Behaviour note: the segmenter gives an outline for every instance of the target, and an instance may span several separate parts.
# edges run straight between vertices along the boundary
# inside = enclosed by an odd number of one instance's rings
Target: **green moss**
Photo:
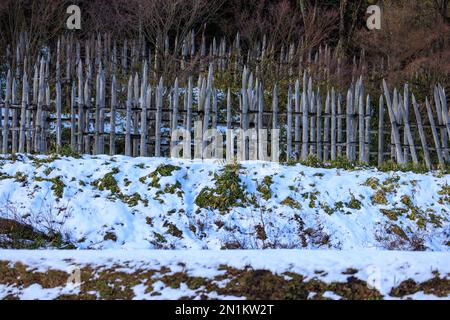
[[[360,210],[362,208],[361,201],[359,201],[352,193],[352,198],[348,204],[347,203],[347,207],[351,208],[352,209]]]
[[[241,184],[241,181],[239,175],[240,166],[237,164],[226,165],[221,174],[214,174],[215,188],[206,187],[202,189],[195,200],[196,205],[202,208],[206,208],[214,210],[219,210],[222,214],[234,207],[241,206],[248,202],[248,198]]]
[[[306,161],[300,161],[301,164],[304,165],[311,167],[318,168],[334,168],[341,169],[350,170],[354,169],[358,167],[358,163],[356,162],[351,162],[344,157],[338,157],[334,160],[329,161],[327,162],[323,162],[319,160],[317,156],[313,155],[310,155]],[[294,164],[294,163],[292,161],[287,164],[292,165]]]
[[[409,162],[405,164],[399,164],[391,160],[390,160],[383,163],[379,167],[380,171],[386,172],[391,171],[411,172],[418,173],[425,173],[430,172],[424,163],[415,164],[411,162]]]
[[[22,183],[26,182],[28,177],[22,172],[18,171],[18,173],[17,171],[14,177],[16,181]]]
[[[146,206],[148,205],[148,200],[142,198],[139,193],[135,193],[131,196],[120,194],[119,197],[123,202],[127,203],[130,207],[134,207],[138,205],[139,201],[141,201],[145,204],[143,205]]]
[[[397,221],[399,217],[409,211],[405,209],[381,209],[380,211],[391,220],[393,221]]]
[[[387,205],[388,204],[388,200],[387,200],[385,191],[380,189],[372,196],[371,200],[373,204],[383,205]]]
[[[323,209],[326,214],[331,215],[336,211],[335,209],[331,208],[328,204],[324,203],[320,203],[320,207]]]
[[[162,225],[168,229],[167,233],[175,237],[179,238],[183,238],[183,234],[181,230],[180,230],[173,224],[167,221]]]
[[[311,208],[315,208],[315,202],[317,199],[317,195],[321,194],[317,191],[314,192],[310,192],[304,193],[301,195],[305,200],[309,199],[309,207]]]
[[[156,188],[160,188],[161,187],[159,181],[160,177],[164,177],[171,176],[173,172],[181,169],[180,167],[171,165],[165,165],[161,164],[163,165],[158,166],[156,170],[149,174],[149,175],[141,177],[139,180],[142,183],[146,183],[146,181],[149,177],[151,180],[149,186]]]
[[[61,198],[63,197],[64,189],[65,185],[61,179],[61,176],[58,176],[54,178],[47,180],[53,183],[53,185],[51,188],[55,194],[55,195],[57,198]]]
[[[53,170],[53,168],[51,167],[49,167],[47,168],[42,172],[47,176],[50,175]]]
[[[371,177],[367,179],[363,185],[365,186],[369,186],[370,187],[374,190],[376,190],[379,186],[379,179],[378,179],[374,177]]]
[[[301,204],[299,203],[291,197],[288,197],[282,201],[281,204],[282,205],[288,206],[294,209],[302,210],[301,209]]]
[[[114,175],[118,173],[120,169],[116,168],[113,168],[112,171],[104,175],[104,177],[97,180],[91,183],[91,185],[97,188],[101,191],[107,190],[111,191],[112,194],[116,194],[120,193],[120,189],[118,186],[117,180],[115,179]]]
[[[257,185],[257,191],[261,193],[262,194],[262,198],[266,200],[267,202],[272,196],[271,186],[273,183],[273,181],[271,176],[265,176],[262,182],[262,183]]]
[[[174,184],[167,184],[164,189],[164,193],[175,194],[176,192],[178,196],[181,197],[182,197],[183,193],[182,187],[180,182],[178,181]]]
[[[153,232],[155,237],[155,240],[159,243],[167,243],[167,242],[166,238],[162,235],[156,232]]]
[[[111,241],[115,242],[117,241],[117,237],[115,233],[113,232],[107,232],[104,236],[104,241],[113,240]]]
[[[395,234],[401,238],[405,240],[409,240],[408,236],[406,234],[403,230],[402,228],[397,225],[393,224],[392,224],[387,228],[387,232],[391,234]]]
[[[129,187],[127,186],[131,185],[132,182],[128,179],[126,178],[125,177],[124,182],[125,187]]]
[[[446,185],[443,185],[441,190],[437,192],[441,197],[438,202],[443,205],[446,204],[450,204],[450,187],[448,184],[444,184]]]

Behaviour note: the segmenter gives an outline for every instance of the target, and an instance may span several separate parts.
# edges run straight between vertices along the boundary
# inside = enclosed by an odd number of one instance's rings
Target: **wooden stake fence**
[[[344,156],[348,161],[381,165],[389,159],[401,165],[411,161],[414,165],[424,164],[428,169],[446,165],[450,160],[448,144],[450,125],[447,97],[444,88],[438,84],[434,89],[432,99],[419,103],[406,83],[403,90],[392,89],[384,80],[382,84],[383,95],[374,100],[366,94],[362,75],[344,93],[330,87],[324,93],[314,86],[313,76],[306,70],[284,87],[275,82],[272,87],[265,87],[266,79],[261,77],[260,71],[243,66],[241,88],[237,89],[216,82],[215,74],[239,65],[240,56],[232,63],[230,56],[241,51],[237,39],[234,46],[227,49],[225,40],[212,47],[210,55],[220,57],[209,62],[206,71],[182,71],[190,57],[195,58],[195,41],[183,44],[183,63],[180,68],[180,76],[173,81],[158,74],[161,66],[158,50],[153,53],[124,41],[122,50],[118,49],[115,41],[112,49],[105,47],[112,40],[99,37],[85,41],[83,60],[81,43],[69,38],[59,39],[55,59],[42,55],[32,67],[24,55],[22,67],[10,68],[1,80],[0,100],[1,128],[0,150],[4,153],[39,153],[60,152],[66,147],[87,154],[124,154],[128,156],[167,156],[174,155],[170,150],[180,144],[191,146],[183,157],[205,157],[204,152],[218,136],[208,129],[215,129],[225,135],[225,131],[241,129],[242,138],[238,147],[229,138],[234,135],[227,132],[224,150],[228,159],[236,155],[233,150],[238,148],[242,159],[249,159],[253,140],[262,141],[266,137],[271,147],[258,145],[257,156],[269,150],[275,151],[275,138],[279,135],[282,159],[307,161],[311,155],[326,163]],[[264,48],[255,55],[263,60],[268,51]],[[285,55],[287,60],[292,59],[294,46]],[[330,48],[325,48],[326,61],[331,60]],[[186,129],[189,136],[177,136],[180,129]],[[206,55],[203,38],[199,55]],[[193,133],[201,133],[200,138],[192,139]],[[427,110],[426,117],[422,118],[421,110]],[[266,136],[259,132],[267,128]]]

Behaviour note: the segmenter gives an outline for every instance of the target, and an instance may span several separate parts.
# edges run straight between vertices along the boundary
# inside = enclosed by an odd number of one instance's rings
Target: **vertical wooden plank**
[[[330,93],[328,90],[327,93],[325,104],[324,125],[324,132],[323,136],[324,146],[323,160],[327,161],[329,160],[330,152],[330,126],[331,112],[330,97]]]
[[[211,87],[207,86],[206,89],[206,94],[203,107],[204,114],[203,123],[203,133],[207,130],[209,129],[210,117],[211,98],[212,90],[213,90]],[[206,141],[204,141],[203,146],[206,147]]]
[[[336,160],[337,153],[336,144],[336,93],[334,87],[332,88],[331,99],[331,153],[331,159],[332,161]]]
[[[91,154],[91,135],[90,131],[91,127],[91,90],[89,85],[90,81],[89,82],[89,77],[86,77],[84,85],[84,95],[83,122],[83,130],[82,139],[84,146],[84,154]],[[95,148],[92,148],[92,152],[95,152]]]
[[[103,70],[100,76],[100,100],[99,121],[99,135],[98,148],[98,152],[99,154],[103,154],[105,153],[104,148],[104,117],[106,98],[106,87],[105,70]]]
[[[446,125],[444,122],[443,113],[439,91],[437,86],[435,86],[434,91],[434,98],[436,109],[437,116],[438,120],[439,129],[442,146],[442,153],[445,161],[448,162],[450,161],[450,157],[448,149],[448,138],[446,130]]]
[[[100,103],[101,97],[100,93],[101,81],[101,65],[100,63],[99,68],[99,69],[96,76],[95,89],[95,108],[94,119],[95,123],[94,130],[94,143],[93,152],[95,155],[100,154],[99,149],[100,141],[99,143],[100,125],[100,107],[101,101]]]
[[[247,129],[248,117],[248,94],[247,90],[248,76],[248,70],[246,66],[244,66],[244,69],[242,75],[241,99],[241,107],[242,105],[241,112],[241,127],[242,131]]]
[[[414,143],[414,141],[412,133],[409,122],[409,95],[408,86],[409,85],[405,84],[404,89],[403,112],[404,132],[406,137],[406,141],[409,145],[409,149],[413,163],[416,165],[418,164],[418,159]],[[405,152],[404,155],[405,159],[407,159],[408,152]]]
[[[264,128],[264,122],[263,118],[264,110],[264,91],[263,86],[261,81],[259,81],[258,84],[258,102],[257,100],[258,108],[258,116],[257,121],[258,125],[257,126],[258,130],[260,130]],[[230,108],[230,116],[231,114],[231,106]],[[231,104],[231,99],[230,102]],[[231,118],[230,121],[231,123]],[[259,131],[258,134],[259,136]]]
[[[448,137],[450,140],[450,121],[449,112],[447,104],[446,96],[444,88],[443,88],[439,85],[438,90],[439,88],[439,94],[441,102],[442,110],[442,115],[445,126],[447,131]]]
[[[45,65],[44,60],[42,57],[40,62],[39,77],[38,100],[37,112],[36,123],[37,123],[36,128],[37,133],[36,134],[36,142],[35,151],[42,154],[43,150],[43,142],[44,136],[43,138],[44,124],[43,107],[45,100]]]
[[[372,112],[370,96],[368,95],[367,94],[366,100],[365,121],[365,149],[364,162],[369,164],[370,160],[370,153],[371,141],[370,137],[371,125],[371,118]]]
[[[315,92],[311,92],[310,97],[310,105],[309,103],[310,109],[310,154],[313,155],[317,155],[316,152],[317,143],[316,136],[316,108],[317,110],[316,103],[316,97]]]
[[[402,121],[404,126],[403,129],[403,145],[404,159],[405,163],[409,162],[410,160],[410,151],[408,147],[409,143],[407,128],[409,131],[409,91],[408,86],[406,83],[404,86],[403,98],[400,92],[400,105],[401,113],[400,111],[401,121]]]
[[[218,104],[217,97],[217,91],[218,90],[214,89],[212,91],[213,96],[212,103],[212,114],[213,112],[212,121],[212,127],[213,129],[217,129],[218,117],[218,109],[217,102]]]
[[[148,131],[147,124],[147,110],[151,104],[151,86],[146,84],[148,83],[144,78],[141,85],[141,128],[140,133],[141,137],[140,144],[140,156],[143,157],[147,156],[147,142],[148,140],[147,135]]]
[[[77,148],[76,124],[76,84],[74,80],[72,83],[71,93],[70,106],[70,145],[72,150],[76,150]]]
[[[187,110],[186,121],[186,125],[185,127],[189,134],[191,134],[192,128],[192,116],[193,96],[193,79],[191,75],[188,79],[188,90],[187,95],[188,93],[187,102]]]
[[[22,83],[22,97],[21,110],[20,123],[19,144],[19,153],[24,153],[25,151],[26,128],[27,122],[27,118],[26,113],[27,115],[28,95],[28,79],[26,70],[24,70],[24,73]]]
[[[347,160],[352,161],[354,161],[352,150],[352,144],[354,143],[353,138],[353,127],[352,129],[353,121],[353,98],[352,89],[349,89],[347,93],[346,114],[346,154]]]
[[[172,129],[171,127],[172,132],[178,129],[178,123],[179,99],[179,89],[178,78],[176,78],[174,83],[173,96],[173,101],[172,120]]]
[[[295,153],[298,160],[298,157],[299,159],[301,147],[300,149],[301,131],[301,98],[300,87],[300,83],[299,79],[297,79],[295,85],[295,97],[294,95],[295,103],[295,132],[294,136],[295,144]]]
[[[84,116],[83,118],[84,112],[84,89],[83,70],[82,63],[81,60],[78,66],[78,129],[77,144],[78,152],[82,153],[83,151],[84,153]]]
[[[388,88],[385,80],[383,80],[383,86],[389,115],[392,131],[392,136],[395,147],[396,154],[397,158],[397,162],[400,164],[404,164],[403,157],[402,149],[401,147],[400,136],[397,125],[396,118],[393,107]]]
[[[130,76],[128,83],[127,97],[126,106],[126,112],[125,127],[126,125],[125,131],[126,129],[125,136],[125,155],[127,156],[131,156],[131,110],[132,106],[133,84],[133,76]]]
[[[140,99],[141,107],[141,114],[140,118],[141,122],[140,135],[141,136],[140,143],[140,156],[143,157],[147,156],[147,146],[148,136],[147,138],[148,133],[147,122],[147,111],[150,106],[151,100],[151,96],[149,97],[146,95],[151,94],[151,87],[147,85],[148,81],[148,65],[147,61],[144,62],[141,88],[141,95]],[[177,79],[176,82],[177,84]]]
[[[3,140],[2,145],[3,149],[2,151],[5,156],[8,152],[8,148],[9,128],[9,112],[11,100],[11,94],[12,78],[11,71],[9,68],[6,81],[5,106],[3,124],[3,129],[2,136]]]
[[[159,83],[159,85],[157,91],[157,100],[156,98],[157,104],[155,130],[155,157],[160,157],[161,155],[161,128],[163,97],[163,79],[161,76]]]
[[[12,128],[11,150],[12,154],[13,154],[17,153],[18,149],[18,117],[17,110],[15,106],[17,105],[17,96],[16,98],[17,90],[17,82],[15,78],[13,78],[12,87],[12,105],[14,105],[14,109],[12,111],[12,122],[11,120]]]
[[[71,78],[71,65],[72,49],[70,40],[68,40],[66,46],[66,57],[65,55],[66,63],[66,70],[65,75],[66,73],[66,79],[68,82]]]
[[[302,146],[301,157],[302,161],[306,161],[308,159],[309,149],[308,143],[309,139],[308,117],[309,115],[309,105],[308,100],[307,93],[304,86],[304,89],[302,93],[302,112]]]
[[[50,87],[49,83],[45,80],[45,102],[46,110],[43,111],[43,132],[42,151],[43,153],[47,153],[48,147],[48,136],[50,128],[50,124],[47,120],[49,112],[50,114],[51,104],[50,91]]]
[[[232,117],[231,110],[232,106],[231,101],[231,90],[232,89],[228,88],[227,95],[227,102],[226,106],[227,118],[227,129],[231,129],[232,127]]]
[[[62,120],[61,118],[62,116],[61,87],[60,81],[57,81],[56,88],[56,114],[57,118],[56,125],[56,152],[59,153],[61,149],[62,145]]]
[[[338,96],[337,115],[338,113],[337,122],[337,156],[340,157],[342,156],[343,131],[342,127],[343,118],[344,116],[342,108],[342,96],[340,93]]]
[[[117,103],[116,98],[116,76],[117,75],[113,74],[111,84],[111,99],[110,104],[111,102],[110,109],[110,141],[109,143],[110,155],[115,155],[116,151],[116,136],[115,132],[116,128],[116,107]]]
[[[286,160],[289,161],[291,160],[293,155],[292,148],[292,127],[293,123],[292,112],[292,98],[291,85],[289,85],[287,97],[287,143],[286,156]]]
[[[436,149],[436,151],[439,163],[439,166],[442,167],[444,166],[444,159],[441,148],[438,133],[435,124],[434,117],[427,97],[426,99],[426,107],[429,120],[431,128],[432,134]]]
[[[354,102],[358,104],[358,112],[359,118],[358,116],[359,124],[358,122],[359,138],[359,160],[361,163],[365,163],[365,128],[364,130],[365,125],[364,121],[365,117],[364,95],[364,88],[362,83],[360,83],[360,88],[359,92],[358,101]]]
[[[134,97],[132,105],[132,109],[134,110],[138,109],[139,105],[140,85],[139,86],[140,81],[138,73],[136,71],[134,79],[134,93],[133,97]],[[132,122],[133,134],[136,138],[139,134],[138,129],[139,131],[139,119],[140,113],[132,111]],[[133,138],[131,142],[132,142],[132,156],[137,158],[138,154],[139,143],[138,139],[134,138]],[[135,46],[134,44],[133,51],[137,50],[136,49]],[[134,53],[134,58],[136,58],[136,53]]]
[[[278,97],[278,88],[277,84],[275,84],[273,89],[272,102],[272,129],[278,129],[278,112],[279,108]]]
[[[422,148],[424,156],[425,163],[428,169],[430,170],[432,169],[432,165],[428,148],[427,141],[424,130],[422,122],[422,118],[419,109],[419,108],[415,97],[413,93],[412,98],[413,106],[416,119],[417,123],[417,126],[422,146]]]
[[[378,132],[378,166],[381,166],[384,161],[384,104],[383,95],[380,95],[379,100],[379,111]]]
[[[317,156],[319,160],[319,161],[323,161],[323,157],[322,136],[322,100],[320,92],[320,88],[317,92],[317,97],[316,102],[317,100],[316,115],[317,113],[316,120],[317,124],[315,125],[317,126],[316,143]]]

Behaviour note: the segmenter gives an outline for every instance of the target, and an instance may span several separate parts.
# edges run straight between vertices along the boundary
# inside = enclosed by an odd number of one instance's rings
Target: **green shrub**
[[[239,175],[240,166],[237,164],[226,165],[221,174],[214,174],[215,188],[204,187],[195,200],[196,205],[202,208],[206,208],[214,210],[218,209],[222,213],[229,211],[232,207],[241,206],[247,202],[247,196],[241,185],[241,181]]]

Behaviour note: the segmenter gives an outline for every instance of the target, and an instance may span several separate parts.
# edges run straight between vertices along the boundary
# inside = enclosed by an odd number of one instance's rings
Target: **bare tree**
[[[447,21],[449,20],[448,13],[448,9],[450,1],[450,0],[434,0],[434,4],[439,13],[445,21]]]
[[[36,49],[41,45],[59,34],[64,27],[65,21],[67,16],[65,11],[68,5],[68,0],[2,0],[0,6],[0,40],[3,48],[8,44],[15,47],[21,33],[26,33],[28,36],[28,49],[30,54],[34,54]]]

